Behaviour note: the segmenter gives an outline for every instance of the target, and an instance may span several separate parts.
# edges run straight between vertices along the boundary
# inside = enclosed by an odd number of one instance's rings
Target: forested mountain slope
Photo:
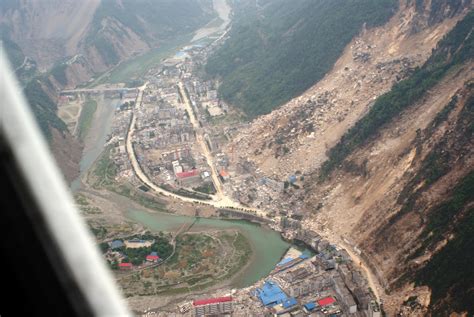
[[[238,1],[234,10],[235,19],[227,41],[208,61],[206,69],[210,75],[222,77],[222,84],[218,90],[225,100],[242,109],[250,117],[269,112],[307,89],[324,76],[332,67],[348,43],[364,28],[369,28],[383,24],[396,12],[397,0],[357,0],[353,1],[337,0],[314,1],[310,0],[294,1],[277,0],[273,1]]]
[[[16,74],[21,86],[23,86],[23,92],[29,104],[41,131],[48,141],[58,164],[68,182],[72,181],[79,174],[79,162],[82,149],[82,145],[80,141],[74,138],[67,129],[66,125],[57,115],[57,110],[56,99],[57,93],[56,89],[51,83],[47,76],[39,75],[34,61],[29,58],[27,58],[19,46],[8,38],[3,37],[2,42],[4,51],[10,62],[12,67]]]

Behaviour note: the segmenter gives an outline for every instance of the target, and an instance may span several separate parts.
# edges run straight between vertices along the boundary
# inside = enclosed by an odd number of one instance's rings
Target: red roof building
[[[146,257],[146,261],[152,262],[156,262],[161,258],[157,255],[149,255],[147,256]]]
[[[133,266],[132,263],[121,263],[118,265],[120,269],[132,269]]]
[[[177,173],[176,174],[177,177],[180,178],[186,178],[195,176],[199,175],[199,171],[197,169],[193,169],[195,170],[188,171]]]
[[[332,297],[327,297],[317,301],[318,303],[321,307],[326,306],[332,304],[336,302],[334,298]]]
[[[206,305],[220,303],[233,301],[231,296],[226,296],[228,297],[222,297],[206,299],[198,300],[193,301],[193,305],[196,306]]]

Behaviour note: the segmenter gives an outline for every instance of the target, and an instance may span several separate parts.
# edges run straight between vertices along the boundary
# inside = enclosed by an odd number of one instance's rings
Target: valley
[[[63,58],[34,54],[39,42],[24,40],[15,14],[24,4],[10,8],[0,21],[7,25],[5,41],[32,108],[73,191],[78,210],[88,224],[132,312],[138,316],[202,316],[214,313],[236,316],[397,316],[469,315],[474,311],[469,299],[474,281],[467,265],[472,257],[472,176],[474,164],[473,107],[474,96],[473,3],[465,0],[331,1],[288,3],[280,0],[266,1],[186,0],[173,6],[162,0],[155,7],[144,1],[139,6],[126,1],[105,0],[71,4],[54,26],[76,9],[81,15],[64,34],[52,26],[40,34],[55,40],[41,44],[59,49]],[[39,18],[31,24],[45,24]]]
[[[193,298],[232,287],[248,287],[266,277],[282,258],[289,246],[271,227],[281,231],[278,218],[268,217],[271,213],[234,202],[228,195],[229,189],[224,187],[226,180],[222,163],[225,158],[216,151],[223,141],[215,138],[227,129],[235,129],[227,123],[218,123],[214,118],[235,116],[231,109],[223,110],[213,91],[208,89],[214,84],[204,82],[190,86],[192,77],[187,76],[173,77],[181,67],[192,76],[192,70],[208,54],[206,49],[195,45],[187,49],[186,55],[192,55],[194,59],[174,57],[164,61],[165,65],[148,71],[142,87],[119,94],[120,88],[98,92],[86,89],[65,91],[63,95],[72,100],[87,94],[97,101],[98,108],[85,141],[85,153],[81,162],[82,177],[72,184],[77,196],[88,202],[81,207],[88,222],[101,241],[129,233],[139,232],[145,228],[170,232],[179,232],[186,222],[191,222],[191,228],[179,235],[185,237],[194,232],[217,235],[238,235],[244,244],[248,244],[251,249],[244,249],[243,258],[222,277],[212,278],[210,284],[204,277],[192,277],[192,285],[176,277],[170,280],[170,284],[157,287],[149,276],[165,273],[172,277],[173,265],[165,263],[157,274],[150,269],[145,269],[135,277],[124,278],[117,276],[132,308],[139,310],[149,306],[164,306],[170,309],[187,298]],[[149,150],[150,146],[158,148],[162,158],[167,152],[168,142],[176,142],[165,138],[162,145],[151,142],[143,135],[157,119],[152,119],[155,112],[154,100],[164,103],[158,111],[174,111],[171,106],[188,114],[183,123],[196,132],[190,134],[191,140],[180,138],[171,148],[183,172],[171,169],[179,183],[170,182],[168,174],[164,174],[168,167],[159,165],[164,160]],[[190,182],[184,179],[179,181],[180,173],[186,172],[185,161],[180,160],[187,147],[200,178]],[[236,219],[242,218],[262,223],[260,225],[211,218],[227,218],[229,214]],[[215,193],[195,193],[195,189],[208,183]],[[174,117],[164,113],[159,122],[165,123]],[[166,126],[157,134],[165,136],[171,127]],[[198,218],[179,218],[179,214],[193,216]],[[172,219],[169,225],[162,226],[168,218]],[[231,252],[242,252],[241,245]],[[201,175],[206,175],[204,183],[200,184]],[[110,148],[104,153],[100,153],[104,146]],[[159,227],[155,226],[153,218],[158,219]],[[184,246],[178,245],[177,256]],[[153,161],[157,168],[146,163]],[[249,295],[242,293],[242,301]],[[238,127],[242,121],[233,121]],[[148,207],[148,212],[138,210]],[[172,226],[177,221],[183,225]],[[197,89],[204,89],[202,93],[197,93]],[[168,185],[159,185],[166,180]],[[151,161],[147,155],[154,155]],[[110,214],[110,208],[117,210]],[[304,261],[300,264],[309,265]],[[103,138],[107,134],[107,141]]]

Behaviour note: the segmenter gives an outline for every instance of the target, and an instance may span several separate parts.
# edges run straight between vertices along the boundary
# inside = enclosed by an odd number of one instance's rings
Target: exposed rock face
[[[472,1],[400,1],[400,11],[385,25],[379,28],[363,30],[352,42],[325,78],[299,97],[266,116],[258,118],[236,136],[227,149],[231,158],[238,154],[234,161],[244,160],[260,169],[263,175],[283,181],[290,175],[304,175],[304,181],[298,182],[300,189],[289,188],[271,200],[268,206],[282,212],[302,211],[306,214],[304,224],[336,241],[357,246],[387,293],[383,295],[385,310],[393,316],[409,296],[418,296],[422,307],[412,315],[429,313],[430,291],[427,287],[415,287],[411,284],[420,269],[455,236],[457,225],[467,218],[472,202],[463,207],[435,239],[430,229],[432,216],[440,205],[453,197],[456,186],[472,173],[474,162],[474,141],[472,136],[473,64],[472,59],[446,75],[418,101],[388,124],[373,138],[358,148],[337,168],[330,179],[319,183],[318,170],[327,158],[327,153],[355,123],[371,109],[375,99],[392,88],[393,84],[409,76],[428,59],[438,43],[473,7]],[[260,186],[247,177],[246,187],[258,189],[253,193],[257,197]],[[457,306],[451,306],[453,293],[447,295],[444,303],[452,312]]]
[[[398,81],[406,77],[415,67],[419,67],[427,60],[437,43],[456,23],[461,18],[461,14],[424,29],[415,34],[411,33],[412,26],[420,21],[421,17],[416,11],[415,5],[401,1],[399,12],[384,26],[368,30],[364,30],[348,46],[331,71],[319,82],[303,94],[269,114],[261,117],[252,122],[247,129],[241,132],[229,147],[244,157],[250,157],[268,175],[278,175],[286,177],[298,170],[304,173],[309,173],[317,169],[326,159],[326,153],[355,122],[369,110],[376,98],[389,90]],[[270,132],[267,127],[273,127]]]
[[[10,35],[13,40],[18,43],[26,55],[36,60],[41,69],[46,69],[66,56],[72,56],[78,53],[81,38],[85,35],[88,28],[93,18],[96,8],[100,4],[100,0],[86,0],[82,1],[66,0],[54,0],[50,1],[20,1],[10,6],[6,5],[0,13],[0,24],[4,24],[9,30]]]

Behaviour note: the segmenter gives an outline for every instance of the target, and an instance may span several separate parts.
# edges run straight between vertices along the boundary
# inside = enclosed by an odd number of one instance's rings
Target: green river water
[[[218,230],[231,228],[239,230],[247,239],[252,247],[254,253],[248,265],[243,272],[239,273],[232,282],[232,287],[244,287],[252,284],[267,275],[275,266],[280,260],[290,246],[290,244],[284,241],[277,232],[246,221],[214,219],[199,218],[191,230]],[[111,129],[111,124],[115,108],[119,100],[103,99],[98,101],[98,109],[93,120],[92,124],[95,135],[88,135],[85,141],[85,146],[80,164],[82,175],[90,169],[93,163],[100,155],[104,148],[107,136]],[[196,219],[193,217],[179,216],[166,213],[151,213],[141,210],[129,210],[127,217],[147,227],[151,230],[175,232],[179,227],[185,223],[191,223]],[[80,189],[79,178],[71,184],[71,188],[74,192]]]
[[[263,278],[270,272],[281,259],[291,245],[283,240],[279,233],[269,229],[246,221],[199,218],[191,229],[193,231],[235,229],[239,230],[247,239],[253,249],[253,256],[244,270],[237,275],[231,283],[233,287],[246,287]],[[104,148],[108,134],[110,133],[115,107],[120,104],[120,100],[99,98],[97,110],[94,116],[89,133],[84,141],[85,146],[80,164],[82,177],[91,167],[93,163],[100,155]],[[157,212],[151,213],[141,210],[129,210],[126,216],[132,220],[145,226],[154,231],[175,231],[185,223],[191,223],[195,221],[195,217],[189,217]],[[81,185],[78,177],[70,186],[73,191],[79,190]]]
[[[267,275],[275,266],[280,260],[290,246],[290,244],[281,239],[280,234],[268,228],[242,220],[226,220],[218,219],[198,218],[196,222],[191,229],[193,231],[235,229],[240,231],[248,240],[253,250],[253,255],[248,266],[231,282],[232,286],[237,288],[249,286]],[[133,220],[155,231],[176,231],[185,223],[190,224],[197,219],[193,217],[181,216],[159,212],[151,213],[141,210],[129,210],[128,217]]]

